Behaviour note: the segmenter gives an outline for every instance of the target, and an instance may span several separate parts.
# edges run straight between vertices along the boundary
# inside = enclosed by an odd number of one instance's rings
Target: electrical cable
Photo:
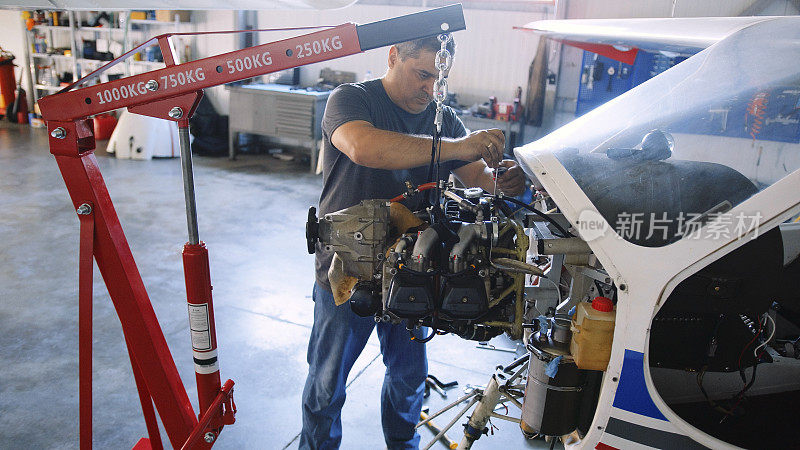
[[[570,237],[576,237],[570,233],[548,215],[528,204],[515,198],[511,197],[501,196],[501,200],[509,201],[530,211],[542,218],[546,220],[554,226],[562,235],[557,237],[565,238]]]
[[[767,312],[766,317],[772,324],[772,330],[768,338],[754,349],[753,353],[756,358],[757,361],[759,357],[758,352],[759,349],[766,346],[770,340],[774,337],[776,329],[776,325],[774,321],[769,314]]]
[[[713,409],[725,415],[725,417],[732,414],[731,410],[726,409],[716,402],[711,399],[704,387],[703,383],[703,379],[707,369],[707,366],[703,366],[696,377],[697,383],[700,389],[706,400]]]
[[[742,350],[740,353],[737,365],[737,369],[741,370],[741,366],[742,358],[745,352],[760,335],[762,331],[762,327],[761,320],[758,321],[759,327],[756,333],[753,337],[746,345]]]
[[[703,382],[705,373],[707,371],[709,360],[715,353],[716,349],[716,342],[717,334],[721,325],[725,319],[725,314],[720,314],[713,330],[706,355],[704,364],[696,377],[696,381],[698,386],[706,400],[712,408],[726,415],[730,415],[730,411],[724,408],[716,402],[712,400],[705,389]]]
[[[549,278],[545,276],[541,276],[539,280],[546,280],[551,283],[555,287],[558,298],[559,299],[558,304],[561,304],[563,300],[562,299],[560,288],[559,286],[556,282]]]
[[[441,146],[441,136],[437,128],[435,126],[434,131],[432,146],[431,160],[428,173],[429,173],[428,179],[434,184],[433,191],[433,195],[428,195],[428,202],[433,209],[433,218],[432,223],[442,223],[447,221],[446,217],[439,202],[440,196],[439,173]],[[437,146],[439,151],[437,153]]]
[[[724,422],[728,417],[734,414],[736,409],[740,403],[745,399],[744,393],[754,384],[756,376],[758,361],[756,363],[753,367],[753,371],[751,379],[736,396],[732,397],[737,400],[736,401],[731,408],[727,411],[725,416],[720,420],[720,424]]]
[[[438,132],[435,127],[432,141],[431,154],[430,163],[429,163],[427,179],[433,182],[434,171],[434,167],[436,159],[436,143],[438,136]]]
[[[758,349],[770,341],[774,334],[775,324],[770,316],[766,314],[767,319],[773,322],[773,331],[770,336],[765,342],[754,349],[755,362],[753,366],[753,370],[749,383],[743,368],[741,368],[741,359],[747,349],[761,334],[763,330],[761,320],[758,320],[759,328],[751,340],[745,345],[740,354],[737,365],[742,379],[745,384],[741,390],[734,396],[730,399],[735,401],[729,409],[724,408],[716,402],[711,400],[704,388],[703,383],[703,378],[708,366],[703,366],[702,370],[698,373],[697,380],[698,386],[708,402],[714,409],[724,414],[724,417],[720,420],[720,424],[724,422],[728,417],[734,415],[736,409],[744,399],[746,393],[753,385],[756,378],[757,368],[759,360]],[[764,323],[768,321],[765,318]]]
[[[437,130],[436,141],[436,155],[435,178],[435,193],[437,204],[437,210],[441,211],[439,204],[439,199],[441,198],[440,185],[440,168],[441,164],[440,160],[441,156],[441,136]],[[442,212],[442,218],[444,218],[444,214]]]

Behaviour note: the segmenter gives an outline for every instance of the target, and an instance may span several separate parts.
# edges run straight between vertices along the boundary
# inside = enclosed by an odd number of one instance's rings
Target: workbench
[[[325,107],[330,91],[309,91],[286,85],[272,84],[252,84],[239,86],[225,86],[230,91],[229,154],[230,159],[235,159],[238,133],[247,133],[281,139],[287,138],[297,142],[302,146],[308,149],[311,161],[310,168],[313,173],[316,169],[319,150],[319,142],[322,138],[321,123]]]

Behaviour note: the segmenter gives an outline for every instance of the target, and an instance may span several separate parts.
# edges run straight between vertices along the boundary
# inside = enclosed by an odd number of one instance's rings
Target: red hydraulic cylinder
[[[183,257],[187,294],[191,338],[197,385],[199,405],[199,418],[212,411],[207,411],[220,391],[221,385],[217,355],[217,348],[210,276],[208,252],[204,243],[186,244],[183,250]],[[219,417],[222,418],[222,410],[220,405]],[[212,424],[211,428],[218,428],[218,424]]]
[[[200,423],[205,423],[204,438],[205,443],[213,443],[222,426],[233,422],[233,410],[225,416],[224,405],[232,404],[232,392],[214,406],[216,399],[221,395],[221,386],[218,359],[208,253],[204,243],[199,240],[191,154],[189,139],[189,124],[181,107],[172,107],[169,115],[177,120],[180,144],[181,160],[186,206],[188,235],[189,239],[183,249],[183,258],[191,338],[197,385],[199,408],[198,418]],[[200,96],[196,94],[195,101],[188,111],[193,111]],[[193,435],[199,430],[193,430]]]

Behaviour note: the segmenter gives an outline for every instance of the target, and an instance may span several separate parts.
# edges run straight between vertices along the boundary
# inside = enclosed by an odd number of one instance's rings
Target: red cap
[[[592,308],[598,311],[605,312],[609,312],[613,311],[613,304],[612,300],[606,297],[598,296],[593,299],[592,304]]]

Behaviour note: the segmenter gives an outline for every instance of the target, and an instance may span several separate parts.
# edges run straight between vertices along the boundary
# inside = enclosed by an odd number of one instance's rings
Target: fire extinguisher
[[[6,112],[7,107],[13,103],[15,98],[15,80],[14,65],[13,61],[15,58],[14,54],[0,48],[0,115]]]

